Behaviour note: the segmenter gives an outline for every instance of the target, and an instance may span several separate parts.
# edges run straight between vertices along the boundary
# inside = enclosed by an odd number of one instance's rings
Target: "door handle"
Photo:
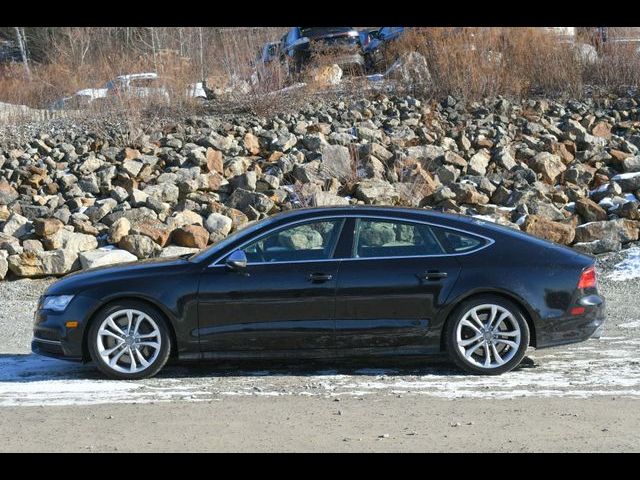
[[[316,283],[325,282],[330,280],[334,277],[330,274],[318,273],[313,273],[309,275],[308,279],[312,282]]]
[[[418,275],[419,279],[424,280],[439,280],[447,277],[447,272],[443,272],[434,270],[430,270]]]

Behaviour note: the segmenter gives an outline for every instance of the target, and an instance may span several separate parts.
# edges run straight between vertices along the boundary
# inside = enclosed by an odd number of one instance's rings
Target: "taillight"
[[[597,276],[595,266],[591,266],[583,270],[578,283],[578,288],[581,289],[592,288],[596,288],[597,284]]]

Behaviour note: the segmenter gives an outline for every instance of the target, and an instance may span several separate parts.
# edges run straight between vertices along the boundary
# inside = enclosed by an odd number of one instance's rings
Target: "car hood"
[[[44,295],[77,294],[94,286],[106,282],[116,282],[120,280],[142,277],[149,275],[158,275],[163,271],[186,267],[193,265],[187,259],[179,257],[159,259],[151,259],[106,266],[98,267],[73,273],[64,277],[51,285],[45,292]]]

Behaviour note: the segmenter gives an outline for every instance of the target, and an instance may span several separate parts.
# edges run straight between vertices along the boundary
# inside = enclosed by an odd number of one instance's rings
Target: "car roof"
[[[285,211],[272,216],[272,218],[278,217],[279,218],[303,216],[313,217],[327,215],[378,215],[406,217],[424,216],[435,220],[437,219],[448,221],[479,224],[484,226],[488,223],[475,218],[463,215],[446,213],[422,208],[397,206],[375,205],[346,205],[344,206],[306,207]]]
[[[149,73],[140,73],[132,74],[120,75],[115,78],[119,79],[127,79],[148,78],[157,78],[159,74],[151,72],[147,72]]]

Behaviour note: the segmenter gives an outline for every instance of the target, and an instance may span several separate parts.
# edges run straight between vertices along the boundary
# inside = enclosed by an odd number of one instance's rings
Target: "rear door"
[[[456,281],[461,269],[457,256],[448,254],[440,239],[427,224],[397,219],[362,217],[351,223],[353,230],[353,239],[350,258],[341,263],[336,296],[336,347],[342,349],[423,348],[428,342],[428,337],[436,334],[429,329],[432,321],[443,304]]]

